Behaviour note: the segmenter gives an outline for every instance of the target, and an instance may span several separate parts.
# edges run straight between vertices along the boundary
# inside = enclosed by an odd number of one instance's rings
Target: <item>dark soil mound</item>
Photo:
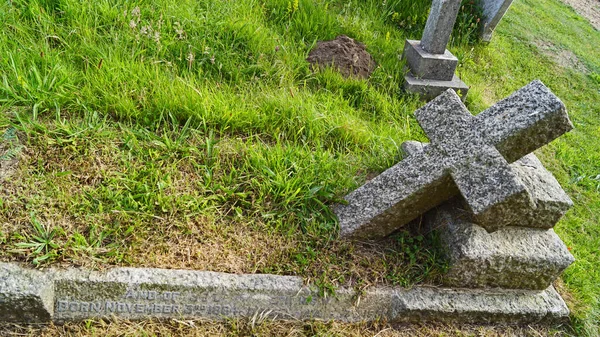
[[[307,61],[313,65],[322,67],[331,66],[335,67],[346,77],[354,76],[364,78],[368,78],[376,67],[376,63],[372,57],[365,49],[365,45],[357,42],[353,39],[342,35],[331,41],[319,41],[316,46],[309,54]]]

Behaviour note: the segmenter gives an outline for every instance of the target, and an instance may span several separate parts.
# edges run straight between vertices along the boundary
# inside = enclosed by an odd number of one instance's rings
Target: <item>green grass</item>
[[[376,246],[337,241],[337,225],[328,207],[367,179],[401,159],[401,142],[426,139],[411,113],[424,103],[400,90],[404,72],[399,56],[405,38],[419,39],[430,1],[287,1],[283,0],[84,2],[72,0],[8,1],[0,5],[0,134],[17,136],[20,163],[10,179],[3,181],[0,193],[0,258],[37,264],[166,266],[233,272],[258,272],[300,275],[328,290],[340,283],[361,287],[377,283],[397,284],[436,283],[444,267],[431,237],[417,239],[404,232]],[[449,48],[460,60],[458,74],[472,87],[466,103],[475,114],[538,77],[565,102],[576,129],[537,153],[569,193],[576,205],[555,229],[578,260],[562,277],[571,296],[575,333],[597,336],[600,323],[600,272],[595,268],[600,262],[600,193],[600,50],[600,34],[570,9],[555,0],[516,0],[490,44],[474,43],[478,10],[466,1]],[[343,33],[364,43],[379,65],[369,80],[345,79],[330,69],[313,73],[304,59],[317,40],[331,39]],[[589,70],[587,74],[559,66],[537,46],[542,42],[573,52]]]

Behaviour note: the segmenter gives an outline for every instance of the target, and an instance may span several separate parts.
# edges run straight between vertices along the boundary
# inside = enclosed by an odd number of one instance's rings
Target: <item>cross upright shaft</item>
[[[424,50],[433,54],[444,54],[457,17],[461,2],[461,0],[433,0],[430,12],[421,41],[421,45]]]
[[[470,114],[454,91],[449,90],[419,110],[415,114],[419,123],[432,142],[422,152],[413,154],[345,197],[348,205],[338,205],[333,209],[339,218],[342,236],[361,238],[379,238],[387,235],[431,208],[459,193],[465,198],[477,221],[485,228],[492,231],[507,225],[518,225],[519,212],[535,207],[525,187],[508,164],[556,138],[572,128],[563,103],[539,81],[534,81],[499,103],[475,117]]]

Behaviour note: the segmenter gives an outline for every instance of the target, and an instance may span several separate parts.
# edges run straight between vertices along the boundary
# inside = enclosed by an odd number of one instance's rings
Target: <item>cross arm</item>
[[[539,80],[535,80],[500,102],[476,116],[477,122],[482,124],[482,133],[499,151],[509,163],[513,162],[571,130],[573,126],[568,116],[563,102],[557,97]]]

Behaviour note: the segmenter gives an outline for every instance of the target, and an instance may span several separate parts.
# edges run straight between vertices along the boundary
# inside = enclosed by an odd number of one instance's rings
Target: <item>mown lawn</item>
[[[417,283],[436,283],[444,268],[432,238],[413,237],[405,231],[377,245],[338,241],[335,219],[328,207],[370,177],[401,160],[400,144],[406,140],[426,140],[411,113],[424,103],[400,90],[404,65],[399,60],[405,38],[419,38],[427,16],[428,0],[348,1],[335,0],[141,1],[130,2],[57,0],[11,1],[0,3],[0,134],[5,155],[0,160],[18,164],[2,166],[0,198],[0,258],[7,261],[23,261],[39,267],[51,264],[82,265],[93,268],[121,265],[198,269],[242,273],[297,274],[329,291],[342,284],[360,288],[381,283],[406,286]],[[471,88],[466,105],[476,114],[538,77],[565,102],[576,129],[538,152],[539,157],[556,176],[576,204],[555,229],[578,260],[562,277],[573,314],[572,333],[596,335],[600,321],[600,272],[594,267],[600,263],[600,141],[600,33],[558,0],[517,0],[489,44],[475,42],[478,12],[466,0],[449,49],[460,59],[459,75]],[[345,79],[331,69],[313,73],[304,59],[317,40],[332,39],[343,33],[365,43],[379,66],[368,81]],[[569,51],[580,61],[575,68],[560,57]],[[343,328],[319,328],[324,333],[345,334]]]

